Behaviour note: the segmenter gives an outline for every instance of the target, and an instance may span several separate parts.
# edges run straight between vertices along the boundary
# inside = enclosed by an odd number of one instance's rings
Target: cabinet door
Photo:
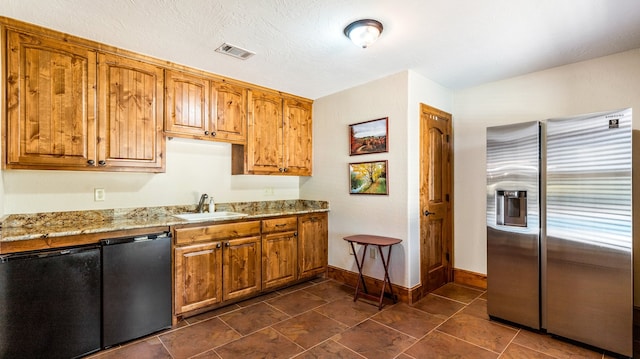
[[[99,118],[98,165],[115,168],[145,168],[152,172],[164,172],[164,138],[162,134],[163,69],[150,64],[109,54],[99,54]]]
[[[80,168],[89,166],[88,162],[95,159],[96,131],[95,117],[96,53],[85,48],[47,38],[7,31],[6,66],[6,87],[7,143],[6,168],[62,168],[67,167]]]
[[[224,241],[223,270],[223,296],[224,300],[228,300],[249,295],[261,291],[261,244],[259,236],[255,236]]]
[[[273,93],[254,91],[249,91],[249,117],[247,133],[246,158],[246,173],[257,174],[269,174],[282,172],[283,167],[282,162],[283,153],[282,110],[282,97],[277,94]]]
[[[209,82],[206,78],[185,74],[180,72],[166,70],[166,98],[165,131],[170,135],[201,138],[210,135],[209,102]]]
[[[301,215],[298,220],[298,250],[299,272],[299,278],[312,277],[326,272],[328,257],[328,217],[326,213],[315,213],[313,214]]]
[[[283,126],[284,152],[284,161],[285,174],[303,176],[311,176],[312,172],[312,106],[311,102],[290,98],[285,98],[284,103],[284,122]]]
[[[219,81],[213,81],[211,90],[212,100],[212,123],[211,136],[217,140],[242,144],[246,143],[246,122],[247,92],[244,87],[237,85]]]
[[[175,248],[175,314],[179,314],[185,312],[197,309],[221,302],[222,298],[222,250],[220,241],[212,243]]]
[[[262,236],[262,290],[270,288],[278,287],[297,280],[297,232],[293,231],[268,234]]]

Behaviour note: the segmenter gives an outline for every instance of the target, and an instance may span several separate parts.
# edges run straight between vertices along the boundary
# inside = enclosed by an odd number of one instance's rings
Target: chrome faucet
[[[206,193],[201,195],[198,205],[196,209],[196,212],[201,213],[203,213],[204,209],[205,201],[207,200],[208,196]]]

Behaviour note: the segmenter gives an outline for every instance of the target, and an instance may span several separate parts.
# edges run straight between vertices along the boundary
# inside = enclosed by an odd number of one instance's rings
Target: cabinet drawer
[[[220,240],[237,238],[255,235],[259,235],[260,231],[260,221],[251,221],[247,222],[243,222],[204,226],[183,228],[179,228],[175,230],[175,238],[176,244],[186,244],[216,240]]]
[[[268,233],[288,231],[293,231],[297,230],[297,217],[282,217],[284,218],[267,219],[262,221],[262,233]]]

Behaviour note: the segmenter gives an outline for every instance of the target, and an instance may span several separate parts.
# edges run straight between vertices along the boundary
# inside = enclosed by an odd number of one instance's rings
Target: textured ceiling
[[[410,68],[443,86],[454,90],[640,47],[640,0],[304,0],[0,0],[0,15],[32,23],[96,41],[256,84],[314,99]],[[379,41],[366,49],[355,47],[343,34],[344,26],[360,18],[373,18],[383,22],[384,30]],[[224,42],[253,51],[257,55],[242,61],[213,51]]]

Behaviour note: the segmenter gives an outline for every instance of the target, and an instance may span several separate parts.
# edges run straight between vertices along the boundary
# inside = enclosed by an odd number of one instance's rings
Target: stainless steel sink
[[[204,213],[186,213],[176,214],[172,216],[189,221],[195,221],[218,220],[241,218],[249,215],[247,214],[235,212],[223,211],[218,212]]]

